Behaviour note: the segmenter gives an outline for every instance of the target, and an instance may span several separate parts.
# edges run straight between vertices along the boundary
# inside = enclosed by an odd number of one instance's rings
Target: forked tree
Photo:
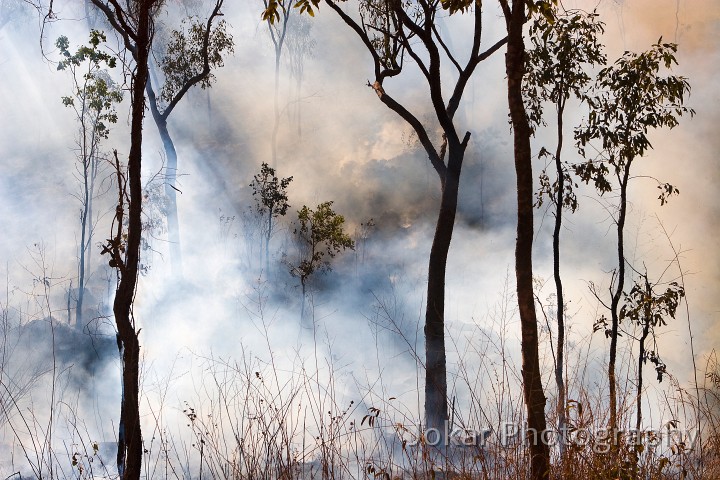
[[[272,17],[266,17],[265,20],[271,39],[274,51],[274,91],[273,104],[274,120],[271,141],[272,167],[277,169],[277,149],[280,120],[279,88],[280,84],[280,72],[282,56],[286,42],[286,38],[288,31],[289,22],[292,15],[294,2],[289,0],[277,0],[276,9],[277,15]],[[266,10],[269,7],[268,0],[263,0],[263,5]]]
[[[178,157],[174,142],[168,128],[168,119],[179,103],[190,89],[197,85],[204,89],[209,88],[214,80],[212,70],[223,66],[223,56],[233,51],[232,36],[227,32],[225,22],[219,22],[213,27],[215,20],[222,15],[221,10],[224,0],[215,0],[213,9],[205,22],[191,18],[183,22],[181,28],[171,31],[168,43],[164,45],[158,62],[163,78],[162,85],[153,85],[152,76],[149,76],[144,86],[148,99],[148,103],[165,151],[164,187],[167,204],[165,209],[172,270],[175,275],[182,275],[182,264],[180,240],[180,231],[177,206],[177,181]],[[93,4],[103,13],[112,27],[123,39],[125,46],[137,64],[137,59],[133,36],[127,34],[124,20],[127,15],[126,10],[132,12],[132,8],[122,6],[122,2],[115,0],[92,0]],[[152,13],[156,16],[165,4],[160,1]],[[161,47],[154,45],[154,31],[151,40],[151,50]]]
[[[440,203],[428,265],[428,280],[424,330],[425,336],[425,426],[443,432],[448,418],[448,404],[445,337],[445,290],[446,268],[458,204],[459,181],[466,149],[470,140],[470,132],[463,133],[456,121],[455,116],[469,82],[478,65],[505,44],[506,38],[497,40],[482,52],[482,3],[478,0],[460,2],[429,0],[413,2],[378,0],[360,0],[357,14],[347,13],[342,1],[325,0],[325,4],[356,34],[370,56],[374,79],[368,84],[383,104],[397,114],[413,129],[439,179]],[[432,122],[423,122],[420,110],[413,112],[398,99],[386,82],[395,77],[415,74],[405,66],[410,59],[419,70],[428,90],[434,118]],[[469,11],[472,16],[472,44],[466,59],[460,59],[458,52],[452,50],[437,23],[438,17],[446,11],[453,14]],[[321,0],[302,0],[296,3],[301,11],[313,15]],[[263,18],[279,19],[279,1],[270,0]],[[447,90],[443,71],[447,64],[453,69],[456,79]],[[435,122],[439,125],[439,132],[435,131]]]

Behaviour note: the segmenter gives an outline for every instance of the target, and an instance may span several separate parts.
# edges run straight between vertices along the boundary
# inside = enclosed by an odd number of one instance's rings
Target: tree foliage
[[[585,183],[593,180],[601,194],[612,188],[603,178],[609,172],[606,163],[612,167],[615,174],[619,175],[628,162],[645,154],[652,146],[647,136],[650,129],[665,127],[674,128],[684,114],[694,115],[694,111],[683,104],[690,91],[690,84],[685,77],[672,75],[663,76],[659,73],[662,67],[669,69],[676,64],[677,43],[663,43],[661,39],[644,53],[625,52],[614,64],[603,69],[599,73],[594,88],[595,93],[586,97],[592,109],[585,123],[576,130],[579,151],[585,157],[586,145],[593,140],[599,140],[602,147],[603,157],[599,164],[591,161],[577,166],[575,171]]]
[[[582,100],[587,95],[587,87],[593,82],[587,67],[604,64],[606,59],[599,37],[604,31],[604,23],[599,20],[599,15],[595,12],[570,11],[561,13],[554,13],[549,17],[542,15],[535,16],[529,31],[531,46],[527,51],[526,61],[527,69],[524,78],[524,89],[526,108],[531,124],[535,127],[547,124],[543,116],[543,102],[550,102],[557,106],[564,106],[566,101],[572,96]]]
[[[345,217],[337,213],[332,209],[333,201],[320,203],[314,210],[304,205],[298,212],[298,224],[293,233],[299,241],[301,254],[296,264],[290,266],[290,273],[294,276],[299,277],[304,286],[308,278],[317,272],[326,272],[331,270],[331,261],[339,253],[348,249],[354,250],[354,240],[344,231]]]
[[[168,103],[196,76],[201,75],[199,84],[202,89],[209,88],[215,80],[212,70],[225,66],[223,57],[234,53],[234,44],[232,35],[227,31],[227,25],[226,21],[220,21],[208,34],[207,56],[205,52],[205,46],[206,24],[197,17],[183,19],[181,28],[172,31],[166,47],[165,54],[160,61],[160,67],[165,77],[165,82],[162,87],[160,95],[163,101]],[[203,74],[205,68],[207,68],[207,74]]]
[[[63,105],[73,108],[81,121],[92,117],[93,134],[106,139],[110,133],[108,124],[117,122],[118,117],[114,105],[122,101],[123,96],[122,91],[111,79],[103,67],[116,68],[116,58],[100,49],[100,45],[107,41],[104,33],[93,29],[90,33],[89,44],[78,47],[74,54],[69,51],[70,45],[68,38],[64,36],[58,38],[56,45],[63,58],[58,64],[58,71],[69,70],[74,78],[74,91],[72,96],[62,96]],[[78,69],[87,61],[87,68],[81,73]]]
[[[290,206],[288,202],[287,188],[292,181],[293,177],[282,178],[276,177],[276,170],[263,161],[260,173],[256,174],[252,182],[249,186],[253,189],[253,195],[256,200],[256,205],[257,211],[263,215],[268,215],[273,217],[284,216]]]

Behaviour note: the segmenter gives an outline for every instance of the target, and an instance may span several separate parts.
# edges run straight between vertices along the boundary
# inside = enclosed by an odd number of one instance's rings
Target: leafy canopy
[[[204,45],[206,30],[206,26],[197,16],[189,19],[183,19],[180,29],[171,31],[165,54],[160,63],[160,67],[166,79],[160,94],[162,100],[169,103],[182,88],[194,77],[201,74],[205,68]],[[232,35],[227,31],[227,25],[226,21],[220,21],[215,28],[208,33],[208,66],[212,69],[224,66],[223,55],[234,53],[234,44]],[[216,77],[211,73],[207,73],[200,82],[201,89],[210,88]]]
[[[317,271],[331,271],[331,259],[341,252],[347,249],[354,250],[355,244],[351,237],[344,230],[345,217],[332,210],[332,200],[320,204],[313,210],[304,205],[298,213],[298,227],[294,231],[301,244],[301,258],[297,266],[291,266],[290,273],[300,278],[303,285],[311,275]]]
[[[596,94],[587,97],[591,110],[586,122],[575,131],[579,151],[584,157],[586,145],[596,139],[601,142],[605,160],[598,162],[588,161],[575,167],[576,172],[585,183],[592,181],[601,193],[610,192],[611,186],[606,177],[610,170],[604,163],[611,165],[618,176],[637,157],[643,156],[652,146],[647,136],[649,130],[662,127],[674,128],[684,114],[694,115],[695,111],[683,105],[690,90],[690,84],[685,77],[672,75],[664,76],[659,73],[662,68],[671,69],[676,60],[677,44],[663,43],[661,39],[647,51],[642,53],[625,52],[614,64],[603,69],[599,72],[595,85]]]

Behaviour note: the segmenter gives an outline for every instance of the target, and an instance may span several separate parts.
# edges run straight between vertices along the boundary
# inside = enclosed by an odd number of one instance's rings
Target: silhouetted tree
[[[416,2],[365,0],[359,2],[358,18],[351,16],[342,5],[342,1],[326,0],[325,4],[339,16],[349,29],[355,32],[371,57],[375,80],[368,83],[382,103],[396,113],[412,127],[438,176],[441,194],[438,216],[429,259],[426,313],[425,318],[425,426],[443,432],[448,415],[445,331],[445,281],[447,260],[456,217],[460,176],[465,153],[470,137],[469,131],[462,134],[455,121],[455,116],[466,88],[479,63],[504,46],[506,39],[499,40],[485,51],[481,51],[482,29],[482,6],[480,0],[442,1],[420,0]],[[385,89],[384,80],[401,75],[407,57],[419,68],[426,82],[434,116],[433,122],[424,123]],[[452,15],[458,12],[472,11],[473,27],[471,46],[467,60],[462,65],[437,26],[437,16],[442,14],[445,9]],[[447,61],[454,68],[457,76],[447,98],[441,70]],[[296,4],[300,11],[313,15],[321,0],[300,0]],[[264,18],[278,19],[280,6],[278,0],[269,0]],[[436,121],[442,132],[434,139],[432,133]]]
[[[675,318],[677,309],[685,294],[684,288],[676,282],[670,282],[663,293],[656,293],[654,289],[660,285],[656,284],[651,284],[647,272],[639,275],[639,281],[634,282],[633,288],[629,292],[624,294],[625,300],[619,314],[620,322],[627,319],[635,325],[640,327],[641,331],[638,341],[639,350],[638,354],[636,396],[636,423],[635,428],[639,433],[642,423],[643,366],[649,361],[655,366],[658,381],[661,382],[666,371],[666,366],[659,354],[655,331],[657,327],[667,325],[666,318]],[[648,348],[647,343],[649,339],[653,341],[652,348]]]

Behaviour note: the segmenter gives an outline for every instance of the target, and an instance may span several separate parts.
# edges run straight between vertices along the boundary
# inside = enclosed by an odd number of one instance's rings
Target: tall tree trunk
[[[517,295],[521,326],[522,371],[524,397],[527,409],[528,437],[531,462],[532,479],[549,479],[550,463],[548,445],[541,440],[546,427],[544,409],[546,402],[543,390],[538,351],[538,333],[533,288],[532,244],[534,235],[533,214],[533,179],[530,140],[531,132],[523,102],[522,83],[524,72],[524,53],[523,28],[526,18],[524,1],[514,0],[511,9],[506,9],[506,18],[508,33],[508,40],[506,58],[506,69],[508,80],[508,101],[514,136],[514,151],[517,186],[517,233],[515,255],[516,265]]]
[[[135,33],[135,55],[136,67],[132,84],[131,133],[131,143],[128,161],[129,201],[126,253],[123,270],[117,288],[113,308],[118,334],[118,345],[122,358],[122,390],[121,411],[118,436],[118,471],[122,480],[136,480],[140,478],[143,447],[139,411],[139,341],[132,309],[137,281],[141,238],[141,218],[142,196],[141,170],[142,156],[143,122],[145,103],[144,89],[148,79],[148,64],[151,24],[150,11],[154,0],[137,0],[137,25]]]
[[[448,414],[444,317],[446,267],[457,209],[460,173],[464,154],[464,147],[450,144],[448,170],[442,183],[441,202],[429,259],[426,316],[424,331],[426,342],[425,417],[426,427],[436,429],[440,432],[445,432],[445,423],[449,418]]]
[[[564,379],[564,344],[565,340],[564,299],[562,280],[560,273],[560,237],[562,222],[562,214],[564,198],[565,180],[561,158],[563,143],[563,119],[564,103],[562,99],[557,111],[558,142],[555,157],[555,163],[557,174],[558,189],[556,193],[555,204],[555,222],[553,234],[553,273],[556,290],[557,310],[556,317],[558,330],[557,343],[557,353],[555,369],[555,379],[558,392],[557,406],[558,428],[560,435],[559,445],[562,458],[565,452],[567,423],[566,414],[566,393]]]

